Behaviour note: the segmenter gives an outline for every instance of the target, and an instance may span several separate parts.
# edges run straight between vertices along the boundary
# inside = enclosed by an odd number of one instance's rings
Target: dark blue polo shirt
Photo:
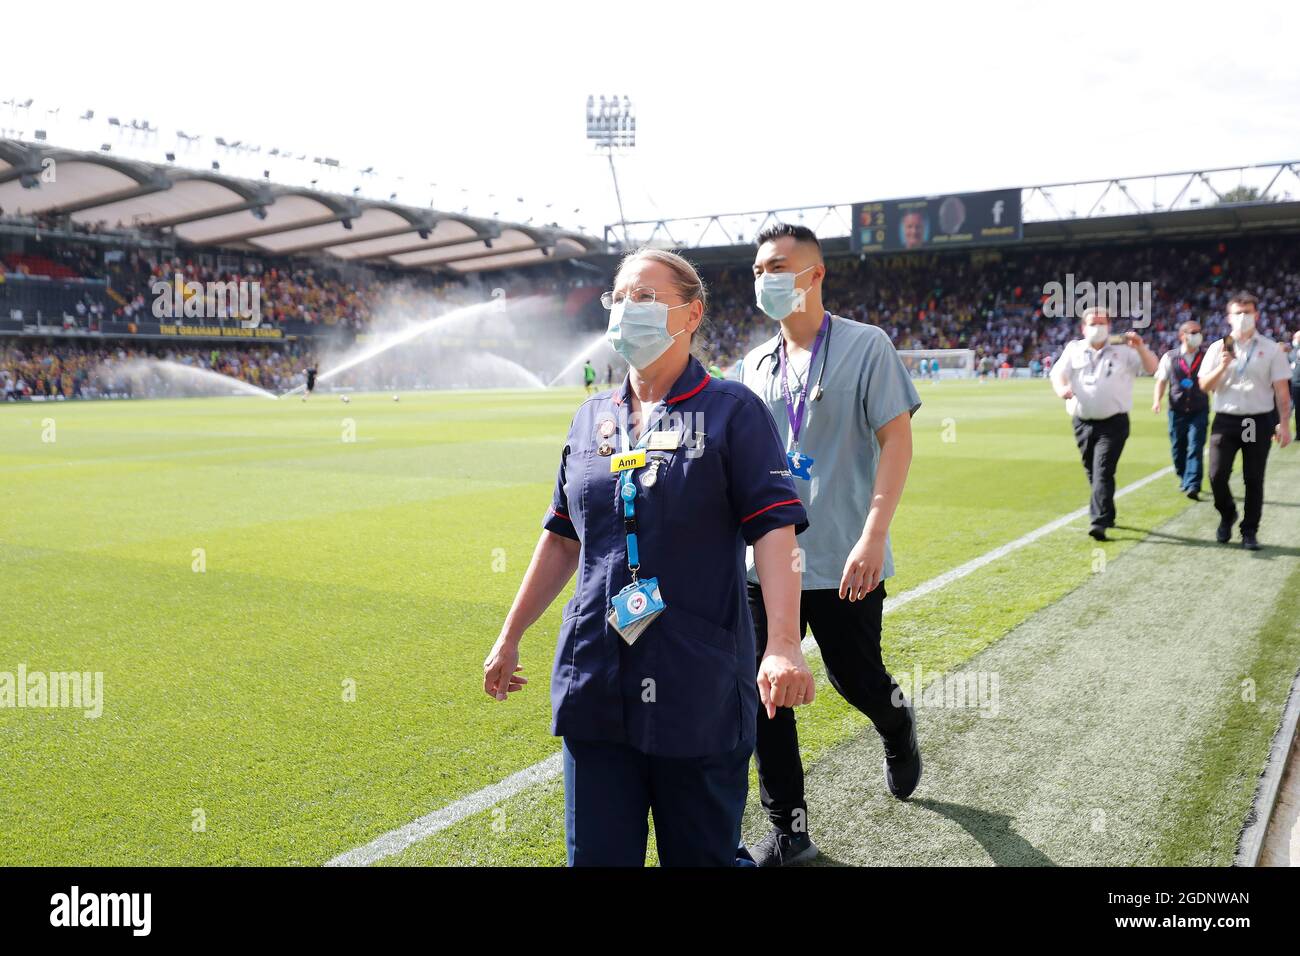
[[[658,410],[666,413],[654,430],[679,430],[682,442],[675,450],[647,450],[649,460],[661,459],[652,488],[642,486],[643,467],[634,473],[641,579],[657,577],[666,608],[630,648],[605,619],[612,597],[630,582],[618,474],[610,471],[611,457],[597,453],[602,441],[610,441],[615,454],[622,450],[618,425],[630,412],[630,385],[592,397],[575,414],[562,456],[554,495],[544,528],[582,543],[575,596],[564,609],[551,686],[554,735],[625,743],[653,756],[690,757],[729,752],[754,737],[758,704],[754,634],[746,597],[745,548],[773,529],[792,525],[800,532],[808,525],[773,421],[762,400],[741,383],[713,379],[693,357],[660,408],[645,408],[644,420],[652,423]]]

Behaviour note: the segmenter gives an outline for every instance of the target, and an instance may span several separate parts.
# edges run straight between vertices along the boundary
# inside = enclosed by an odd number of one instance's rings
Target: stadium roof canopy
[[[219,246],[276,256],[324,253],[345,261],[379,263],[401,268],[438,270],[463,274],[506,268],[521,268],[605,251],[602,243],[578,232],[495,220],[331,193],[116,157],[106,153],[69,150],[38,143],[0,139],[0,210],[12,215],[67,215],[77,224],[166,229],[182,241],[199,246]]]

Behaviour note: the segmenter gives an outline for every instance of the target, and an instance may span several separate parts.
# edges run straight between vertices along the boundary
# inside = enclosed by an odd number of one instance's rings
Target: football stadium
[[[624,214],[618,175],[652,116],[623,92],[586,97],[586,146],[609,168],[618,221],[572,221],[512,202],[432,201],[351,161],[134,118],[15,94],[0,105],[0,753],[0,866],[85,868],[702,866],[825,868],[1267,868],[1300,865],[1300,288],[1300,161],[1116,171],[1060,182],[981,181],[960,192],[937,165],[914,194],[847,194],[810,206],[743,207],[684,216]]]

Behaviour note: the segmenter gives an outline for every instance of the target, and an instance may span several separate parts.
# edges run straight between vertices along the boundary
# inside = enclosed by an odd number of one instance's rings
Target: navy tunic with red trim
[[[666,607],[630,648],[605,619],[613,596],[630,582],[619,478],[599,449],[603,441],[621,452],[619,425],[630,412],[630,384],[592,397],[576,411],[561,459],[555,491],[544,528],[582,543],[575,596],[564,608],[552,679],[553,735],[618,742],[656,756],[693,757],[730,752],[754,738],[758,705],[755,641],[746,595],[745,548],[773,529],[793,525],[798,533],[807,526],[807,516],[793,486],[783,447],[766,404],[743,384],[711,378],[693,357],[661,407],[644,407],[642,417],[656,431],[679,431],[678,448],[648,449],[648,467],[655,467],[655,480],[649,489],[641,481],[647,467],[634,472],[641,579],[657,577]]]

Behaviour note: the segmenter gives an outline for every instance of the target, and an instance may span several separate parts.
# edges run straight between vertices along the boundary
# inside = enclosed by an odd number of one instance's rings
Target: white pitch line
[[[450,826],[474,814],[490,808],[500,802],[533,785],[554,779],[562,773],[562,758],[559,752],[544,760],[438,810],[430,813],[404,826],[384,834],[364,846],[344,853],[327,862],[325,866],[365,866],[397,853],[417,842]]]
[[[401,827],[383,834],[367,844],[339,855],[327,862],[325,866],[365,866],[398,853],[416,843],[456,824],[470,816],[488,809],[533,785],[551,781],[562,774],[562,756],[557,753],[548,758]],[[1090,510],[1085,507],[1069,513],[915,587],[899,596],[886,599],[882,612],[887,614],[914,600],[930,594],[1017,550],[1022,548],[1088,514]],[[1115,498],[1129,494],[1173,472],[1170,465],[1116,491]],[[805,655],[816,653],[815,639],[810,634],[802,643]]]

